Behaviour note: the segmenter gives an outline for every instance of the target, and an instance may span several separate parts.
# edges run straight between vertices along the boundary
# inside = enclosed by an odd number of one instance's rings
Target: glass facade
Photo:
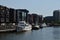
[[[26,21],[27,23],[27,17],[28,11],[23,9],[19,10],[21,9],[17,10],[18,17],[18,21]]]
[[[23,21],[26,20],[26,13],[24,12],[19,12],[19,21]]]

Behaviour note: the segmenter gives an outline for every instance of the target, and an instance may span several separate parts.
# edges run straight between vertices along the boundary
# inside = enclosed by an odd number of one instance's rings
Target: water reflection
[[[16,33],[17,32],[13,33],[0,33],[0,40],[60,40],[60,27],[55,28],[57,27],[48,27],[46,28],[45,28],[38,30],[26,31],[28,32]]]
[[[54,40],[60,40],[60,28],[58,27],[54,27],[53,32],[53,34]]]

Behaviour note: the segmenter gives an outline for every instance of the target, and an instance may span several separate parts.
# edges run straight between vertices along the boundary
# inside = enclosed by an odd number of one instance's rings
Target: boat
[[[42,28],[47,27],[46,23],[42,23],[44,24],[41,24],[40,28]]]
[[[37,29],[41,28],[38,26],[40,25],[38,25],[33,26]]]
[[[38,24],[34,25],[32,25],[32,29],[35,30],[40,28]]]
[[[18,32],[21,31],[27,31],[32,29],[32,26],[24,21],[20,21],[18,24],[16,31]]]

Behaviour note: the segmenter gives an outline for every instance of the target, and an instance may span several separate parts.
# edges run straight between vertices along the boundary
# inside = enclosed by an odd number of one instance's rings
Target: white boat
[[[39,28],[39,25],[35,25],[36,28]]]
[[[32,26],[24,21],[19,21],[17,29],[17,33],[19,31],[27,31],[32,29]]]
[[[46,23],[44,23],[40,26],[44,27],[47,27]]]

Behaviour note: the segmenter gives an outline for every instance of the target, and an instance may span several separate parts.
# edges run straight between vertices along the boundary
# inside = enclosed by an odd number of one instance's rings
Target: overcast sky
[[[60,0],[0,0],[0,5],[2,5],[7,6],[11,8],[15,8],[16,10],[16,8],[23,9],[28,9],[29,11],[29,13],[34,13],[45,16],[52,16],[53,15],[53,11],[59,9],[60,9]]]

